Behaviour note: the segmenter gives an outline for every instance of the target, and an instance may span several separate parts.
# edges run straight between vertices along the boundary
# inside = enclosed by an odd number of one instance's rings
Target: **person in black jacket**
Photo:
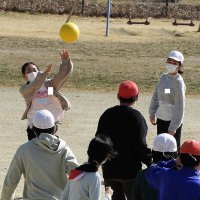
[[[105,163],[102,167],[103,174],[105,186],[106,188],[109,184],[114,192],[112,198],[114,200],[131,200],[133,195],[132,191],[134,186],[134,179],[138,171],[142,170],[142,162],[148,166],[152,165],[151,164],[151,150],[147,146],[146,141],[146,137],[148,128],[145,120],[141,113],[134,108],[135,103],[138,99],[139,90],[135,82],[128,80],[119,85],[118,98],[120,105],[117,105],[106,110],[101,116],[99,120],[96,135],[103,134],[111,138],[114,145],[115,151],[119,152],[115,158]]]

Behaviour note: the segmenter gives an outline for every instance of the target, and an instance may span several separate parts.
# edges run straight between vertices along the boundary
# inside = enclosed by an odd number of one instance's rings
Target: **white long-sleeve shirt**
[[[171,131],[175,132],[180,126],[183,122],[185,106],[185,95],[186,87],[183,79],[181,75],[179,74],[172,76],[168,74],[164,73],[165,74],[162,74],[159,81],[158,82],[150,103],[149,112],[150,116],[156,116],[156,117],[165,121],[171,121],[168,130]]]
[[[14,192],[20,179],[22,174],[24,175],[24,184],[23,199],[32,199],[55,200],[59,199],[67,183],[67,178],[66,173],[69,173],[69,171],[77,167],[78,165],[77,161],[73,153],[63,140],[55,136],[46,133],[42,133],[39,137],[32,140],[20,146],[16,152],[11,163],[4,182],[1,196],[1,200],[7,200],[14,199]]]
[[[81,172],[81,173],[69,181],[66,186],[60,200],[111,200],[111,197],[108,193],[105,197],[101,198],[101,194],[100,196],[101,190],[101,180],[100,176],[98,172]]]

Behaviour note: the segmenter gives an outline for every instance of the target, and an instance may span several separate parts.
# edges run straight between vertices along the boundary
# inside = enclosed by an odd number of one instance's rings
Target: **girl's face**
[[[28,82],[28,76],[27,75],[33,72],[38,72],[38,70],[36,66],[32,64],[28,64],[30,65],[26,66],[25,71],[24,77],[26,81],[27,80]]]
[[[168,58],[166,62],[166,63],[176,65],[179,67],[179,62],[171,58]]]
[[[179,62],[171,58],[168,58],[166,62],[168,64],[170,64],[174,66],[175,68],[173,72],[169,72],[170,74],[175,75],[176,75],[181,68],[182,67]]]

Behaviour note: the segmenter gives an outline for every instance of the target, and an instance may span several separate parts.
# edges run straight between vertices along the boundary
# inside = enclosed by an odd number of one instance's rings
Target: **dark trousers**
[[[112,200],[132,200],[133,198],[133,191],[134,183],[134,179],[128,180],[121,180],[105,179],[104,181],[105,187],[111,186],[110,187],[113,189],[113,193]]]
[[[27,136],[29,141],[36,137],[36,136],[32,128],[28,127],[26,130],[27,132]]]
[[[157,135],[163,133],[168,133],[168,129],[171,121],[165,121],[158,118],[157,119]],[[177,148],[179,149],[180,147],[181,135],[182,123],[181,126],[177,129],[175,134],[174,136],[176,140],[177,144]]]

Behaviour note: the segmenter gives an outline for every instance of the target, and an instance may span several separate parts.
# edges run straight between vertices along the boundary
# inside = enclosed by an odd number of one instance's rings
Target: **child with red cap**
[[[179,170],[173,170],[165,167],[172,167],[178,164],[179,159],[169,161],[165,163],[163,162],[149,168],[146,174],[146,178],[151,185],[159,192],[158,200],[199,200],[200,198],[200,141],[190,140],[184,142],[180,149],[180,160],[183,167]]]
[[[134,183],[134,179],[138,171],[142,170],[142,163],[146,164],[148,167],[151,163],[151,150],[147,148],[146,139],[147,132],[148,128],[145,120],[141,113],[133,107],[138,99],[139,91],[137,86],[135,82],[129,80],[122,82],[119,86],[118,93],[117,97],[119,101],[119,105],[109,108],[102,114],[99,120],[96,135],[103,134],[111,138],[115,149],[118,153],[117,157],[107,162],[102,166],[105,187],[110,185],[114,192],[111,200],[132,200],[133,197],[132,190]]]

